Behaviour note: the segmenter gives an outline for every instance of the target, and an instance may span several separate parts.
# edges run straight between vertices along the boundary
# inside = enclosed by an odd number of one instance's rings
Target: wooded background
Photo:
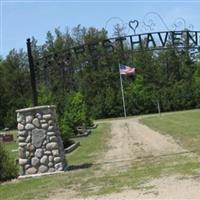
[[[39,98],[39,105],[50,104],[56,104],[60,123],[66,118],[73,121],[80,115],[75,124],[78,125],[83,117],[86,122],[91,118],[94,119],[123,116],[123,110],[118,65],[120,63],[136,67],[136,72],[135,76],[123,77],[125,99],[128,115],[134,115],[157,112],[157,103],[159,102],[162,111],[172,111],[196,108],[200,108],[200,61],[197,55],[196,59],[191,57],[191,51],[188,49],[179,49],[173,46],[174,49],[149,51],[141,50],[138,52],[131,51],[127,43],[123,49],[117,48],[117,44],[114,52],[100,46],[94,51],[87,51],[82,55],[77,56],[73,55],[69,58],[66,53],[69,48],[87,43],[94,43],[109,38],[105,29],[99,30],[93,27],[86,28],[79,25],[71,30],[67,29],[63,33],[57,28],[54,33],[48,32],[46,36],[46,42],[42,45],[38,45],[36,39],[32,36],[32,43],[33,57],[35,62],[38,94]],[[16,114],[14,110],[31,106],[31,92],[30,77],[26,50],[17,50],[13,49],[6,58],[0,58],[0,128],[8,127],[11,128],[16,128]],[[114,35],[118,37],[122,34],[123,30],[116,26]],[[172,48],[172,44],[168,43],[167,46]]]

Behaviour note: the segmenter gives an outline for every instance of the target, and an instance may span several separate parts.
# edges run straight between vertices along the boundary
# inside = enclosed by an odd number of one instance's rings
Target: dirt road
[[[128,163],[134,160],[141,159],[145,157],[175,154],[181,153],[187,151],[182,148],[174,141],[172,137],[166,135],[162,135],[144,125],[139,122],[139,118],[135,118],[135,119],[117,120],[112,121],[111,138],[109,142],[109,146],[111,147],[105,154],[101,161],[107,163],[102,168],[112,170],[113,167],[119,167],[120,170],[123,165],[127,167]],[[126,190],[122,192],[118,193],[114,193],[109,195],[105,195],[101,196],[88,198],[87,200],[134,200],[132,199],[139,200],[149,199],[156,200],[183,200],[187,199],[194,200],[200,199],[200,183],[195,181],[191,179],[183,179],[178,176],[173,176],[169,177],[164,177],[150,181],[147,185],[153,188],[148,191],[130,190]],[[113,165],[114,161],[123,161],[121,162],[117,162]],[[110,164],[109,161],[113,161]]]
[[[185,150],[175,143],[175,142],[170,136],[166,136],[154,131],[146,126],[140,123],[138,118],[134,118],[136,119],[132,119],[120,120],[112,121],[111,135],[111,139],[109,142],[109,151],[105,152],[105,156],[99,162],[109,163],[103,166],[108,168],[113,167],[112,161],[113,162],[119,163],[114,167],[126,165],[130,161],[146,157],[164,155],[182,152]],[[124,161],[122,162],[116,162],[118,161]],[[111,161],[110,166],[108,165]]]
[[[118,170],[125,168],[135,160],[147,157],[154,157],[162,155],[167,155],[179,153],[186,151],[178,145],[170,136],[163,135],[151,129],[144,125],[139,122],[139,118],[131,118],[133,119],[119,120],[112,120],[111,136],[108,144],[109,148],[104,154],[97,162],[100,163],[104,163],[102,166],[102,170]],[[169,177],[164,177],[157,179],[155,179],[147,183],[147,185],[153,188],[147,191],[135,190],[126,190],[119,193],[115,193],[107,195],[97,196],[86,198],[88,200],[114,200],[151,199],[174,200],[181,199],[179,200],[188,199],[200,199],[200,183],[194,180],[190,179],[181,179],[177,176],[173,176]],[[67,194],[65,193],[60,193],[51,199],[63,200],[66,199]]]
[[[118,193],[116,193],[94,197],[87,198],[83,200],[198,200],[200,199],[200,183],[191,179],[190,180],[186,179],[180,179],[180,177],[172,176],[170,177],[162,178],[153,180],[147,184],[149,185],[147,186],[152,186],[152,189],[147,191],[137,190],[126,190],[122,192]],[[84,199],[78,199],[82,200]]]

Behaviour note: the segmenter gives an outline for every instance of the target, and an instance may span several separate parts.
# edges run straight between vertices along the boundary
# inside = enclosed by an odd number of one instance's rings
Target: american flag
[[[128,66],[120,64],[119,67],[119,71],[121,75],[134,75],[135,73],[135,68],[133,67]]]

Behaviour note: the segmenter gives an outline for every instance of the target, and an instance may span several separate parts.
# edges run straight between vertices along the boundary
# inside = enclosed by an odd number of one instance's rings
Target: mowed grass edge
[[[198,108],[197,110],[193,110],[185,112],[176,112],[168,114],[163,114],[151,117],[145,117],[141,119],[141,122],[153,129],[163,134],[167,134],[172,136],[178,144],[182,146],[184,148],[191,151],[195,151],[200,154],[200,111]]]
[[[67,157],[68,163],[82,170],[73,170],[65,174],[26,180],[0,186],[0,198],[9,200],[14,199],[48,199],[49,196],[56,195],[59,191],[64,189],[65,199],[71,199],[67,196],[69,191],[73,191],[78,196],[87,198],[89,196],[107,194],[128,189],[137,189],[148,190],[152,188],[144,185],[154,178],[159,178],[165,176],[175,175],[199,177],[199,173],[200,163],[187,155],[174,155],[166,157],[158,157],[146,159],[136,162],[134,161],[131,166],[124,171],[113,170],[107,171],[102,170],[101,165],[93,165],[98,158],[101,157],[103,152],[107,150],[107,141],[109,140],[110,124],[99,124],[99,128],[95,130],[95,133],[90,135],[89,137],[76,139],[77,141],[81,140],[81,147]],[[169,116],[173,115],[178,113],[174,113]]]
[[[93,163],[98,157],[103,149],[106,148],[106,139],[110,131],[110,123],[104,123],[99,125],[97,129],[93,130],[91,135],[85,138],[79,138],[75,140],[80,142],[80,147],[72,153],[66,156],[69,165],[74,167],[74,170],[66,172],[60,175],[44,176],[44,177],[25,179],[27,180],[14,180],[10,182],[6,183],[0,185],[0,199],[7,200],[30,199],[28,200],[35,199],[43,199],[47,198],[50,193],[58,188],[69,189],[74,189],[74,186],[78,185],[89,176],[92,176],[94,172],[91,167]],[[85,170],[75,170],[83,168]]]

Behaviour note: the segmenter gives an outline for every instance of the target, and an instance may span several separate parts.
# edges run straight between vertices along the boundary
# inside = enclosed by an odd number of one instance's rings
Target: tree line
[[[32,36],[32,50],[34,61],[38,93],[38,97],[39,105],[50,104],[56,104],[61,128],[66,121],[72,121],[64,130],[71,130],[80,123],[91,123],[91,118],[94,119],[123,116],[123,110],[118,65],[119,63],[136,67],[136,75],[123,78],[125,99],[128,115],[134,115],[157,112],[157,106],[159,102],[161,111],[175,111],[200,107],[200,61],[198,56],[194,59],[191,55],[191,49],[180,49],[169,42],[167,46],[172,48],[165,50],[146,51],[144,48],[139,51],[132,51],[128,43],[124,45],[120,49],[120,42],[115,42],[115,50],[111,51],[95,44],[99,41],[108,39],[108,35],[107,31],[103,29],[99,30],[93,27],[86,28],[79,25],[71,30],[67,29],[64,33],[56,28],[54,33],[48,32],[46,35],[46,42],[42,45],[38,45],[36,39]],[[6,58],[0,58],[0,127],[16,128],[16,117],[15,110],[21,108],[27,107],[31,105],[31,88],[27,54],[25,50],[18,50],[12,49]],[[70,53],[68,49],[76,46],[80,46],[87,43],[94,44],[92,49],[85,50],[83,54],[69,56]],[[117,26],[115,28],[115,36],[120,36],[124,31]]]

